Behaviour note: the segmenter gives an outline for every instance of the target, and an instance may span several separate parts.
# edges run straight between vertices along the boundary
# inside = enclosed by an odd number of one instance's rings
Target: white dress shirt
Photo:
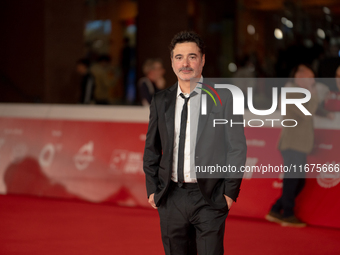
[[[187,121],[186,136],[184,152],[184,183],[193,183],[197,182],[197,181],[194,169],[195,169],[195,165],[194,161],[195,153],[197,130],[198,122],[200,110],[200,100],[201,90],[197,88],[203,86],[198,82],[197,85],[193,91],[191,92],[191,96],[188,102],[188,116]],[[185,101],[180,95],[182,92],[185,97],[189,97],[189,94],[183,93],[178,83],[176,100],[175,113],[174,143],[173,146],[173,156],[172,175],[171,177],[172,181],[177,182],[178,180],[177,167],[178,169],[178,156],[181,115],[183,107]],[[202,78],[201,76],[200,82],[202,82]]]

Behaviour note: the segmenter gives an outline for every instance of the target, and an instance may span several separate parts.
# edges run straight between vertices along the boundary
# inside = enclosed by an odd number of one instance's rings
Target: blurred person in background
[[[121,62],[120,64],[122,72],[123,92],[123,103],[126,104],[132,104],[135,99],[135,77],[136,55],[135,50],[130,44],[130,38],[128,37],[124,37],[123,44],[123,48],[121,52]]]
[[[87,59],[79,59],[76,63],[76,69],[77,73],[81,75],[82,77],[80,85],[80,95],[79,102],[83,104],[90,104],[94,102],[95,79],[90,70],[90,61]]]
[[[322,83],[318,82],[316,82],[315,87],[316,88],[319,101],[319,104],[316,113],[316,115],[318,115],[322,117],[325,117],[330,120],[334,120],[335,118],[335,114],[327,109],[327,107],[325,107],[325,102],[329,97],[331,93],[329,87],[326,85]]]
[[[144,106],[149,106],[151,102],[152,96],[157,92],[165,88],[166,82],[165,84],[165,80],[163,76],[165,72],[164,67],[163,69],[162,61],[159,59],[147,59],[143,66],[143,72],[145,76],[145,77],[141,78],[138,83],[138,87],[140,98],[141,104]]]
[[[335,73],[336,91],[331,91],[327,96],[325,102],[325,109],[326,109],[333,112],[340,112],[340,66],[338,66]]]
[[[245,96],[244,105],[246,109],[248,107],[247,100],[248,96],[248,92],[247,87],[254,88],[256,85],[256,73],[255,66],[254,62],[249,55],[246,55],[240,62],[240,66],[237,70],[233,76],[234,79],[232,79],[234,85],[238,86],[242,91],[244,96]]]
[[[292,119],[296,120],[298,124],[294,127],[283,127],[281,133],[278,147],[281,152],[285,166],[294,168],[294,165],[298,170],[300,165],[304,166],[307,162],[307,155],[312,151],[314,144],[314,135],[313,116],[315,114],[318,107],[318,100],[317,91],[315,85],[315,75],[312,69],[306,65],[300,64],[292,70],[291,77],[293,77],[293,82],[290,86],[308,89],[311,93],[311,98],[304,106],[312,115],[305,115],[295,104],[288,104],[286,110],[286,119]],[[270,211],[265,217],[268,221],[278,223],[284,226],[304,227],[306,224],[297,218],[294,211],[295,203],[295,199],[303,189],[305,182],[305,172],[288,172],[284,174],[282,193],[281,196],[272,207]],[[301,93],[288,93],[286,98],[297,99],[302,97]]]
[[[334,113],[330,111],[325,108],[325,102],[328,98],[330,94],[330,90],[328,86],[326,84],[319,82],[315,82],[314,86],[316,90],[319,102],[318,107],[315,113],[317,115],[321,117],[324,117],[330,120],[334,120],[336,118],[335,117]],[[285,87],[293,87],[295,86],[294,82],[287,82],[289,83],[285,84]],[[311,66],[304,64],[299,66],[304,66],[309,69],[314,73],[314,72]]]
[[[117,90],[119,78],[119,70],[111,64],[111,57],[106,54],[99,56],[96,64],[91,67],[91,72],[95,76],[96,86],[94,93],[94,97],[96,104],[100,104],[105,105],[110,104],[114,99],[112,96],[113,90]]]

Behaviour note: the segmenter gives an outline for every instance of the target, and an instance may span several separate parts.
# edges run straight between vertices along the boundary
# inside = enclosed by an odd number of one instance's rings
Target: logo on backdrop
[[[5,139],[0,139],[0,149],[5,143]]]
[[[26,144],[21,143],[13,147],[11,158],[12,163],[13,162],[17,162],[20,161],[26,157],[28,149]]]
[[[55,144],[49,143],[44,146],[39,155],[39,162],[40,166],[45,167],[49,167],[52,163],[56,152],[60,152],[62,148],[62,144]]]
[[[89,142],[81,147],[78,152],[74,157],[74,160],[76,168],[81,171],[86,169],[89,165],[94,159],[93,155],[94,145],[93,141],[89,141]]]
[[[340,182],[340,173],[338,172],[321,172],[317,177],[317,182],[321,187],[326,188],[331,188],[337,186]],[[335,165],[336,165],[334,161],[330,164]],[[328,161],[327,164],[329,165]]]
[[[131,174],[138,173],[144,174],[143,169],[143,154],[144,153],[118,149],[113,151],[110,162],[110,168],[116,173],[127,173]]]
[[[39,155],[39,164],[43,167],[48,167],[50,166],[52,162],[54,157],[55,151],[53,144],[49,143],[46,145],[45,145]]]

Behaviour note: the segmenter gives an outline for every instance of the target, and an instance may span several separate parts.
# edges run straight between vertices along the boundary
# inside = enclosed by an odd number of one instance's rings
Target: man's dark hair
[[[294,67],[291,71],[289,76],[290,78],[294,78],[299,69],[300,66],[304,66],[305,67],[311,71],[313,74],[315,78],[316,76],[316,74],[312,67],[312,66],[307,63],[299,63],[298,65],[294,66]]]
[[[181,31],[174,36],[169,46],[171,57],[172,59],[173,55],[173,49],[175,48],[176,44],[181,43],[188,42],[192,42],[196,43],[200,50],[202,57],[204,53],[205,55],[205,45],[201,37],[196,33],[192,31]]]
[[[105,62],[109,63],[111,62],[111,58],[110,55],[106,54],[103,54],[99,56],[97,60],[97,62]]]
[[[79,59],[76,63],[77,65],[81,64],[79,65],[83,65],[88,68],[90,67],[90,63],[89,59],[83,58],[84,59]]]

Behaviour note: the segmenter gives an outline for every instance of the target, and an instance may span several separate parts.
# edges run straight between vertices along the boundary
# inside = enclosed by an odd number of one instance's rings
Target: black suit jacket
[[[148,198],[154,192],[155,205],[159,206],[161,199],[166,196],[171,180],[173,155],[175,111],[176,98],[178,85],[177,83],[169,88],[155,94],[150,106],[150,111],[149,124],[146,139],[143,161],[143,167],[146,177],[146,185]],[[238,171],[245,164],[247,147],[242,124],[229,125],[217,125],[213,127],[213,119],[225,119],[240,123],[243,121],[243,116],[233,116],[232,111],[232,105],[233,99],[229,90],[221,88],[218,92],[222,100],[222,107],[219,103],[216,107],[209,97],[207,101],[207,115],[200,115],[197,133],[195,153],[195,166],[208,166],[213,165],[226,166],[230,165],[235,166]],[[196,173],[198,185],[203,196],[208,203],[213,207],[217,209],[221,209],[226,208],[227,204],[223,194],[227,195],[235,201],[238,196],[243,174],[242,172],[215,174],[200,173]]]

